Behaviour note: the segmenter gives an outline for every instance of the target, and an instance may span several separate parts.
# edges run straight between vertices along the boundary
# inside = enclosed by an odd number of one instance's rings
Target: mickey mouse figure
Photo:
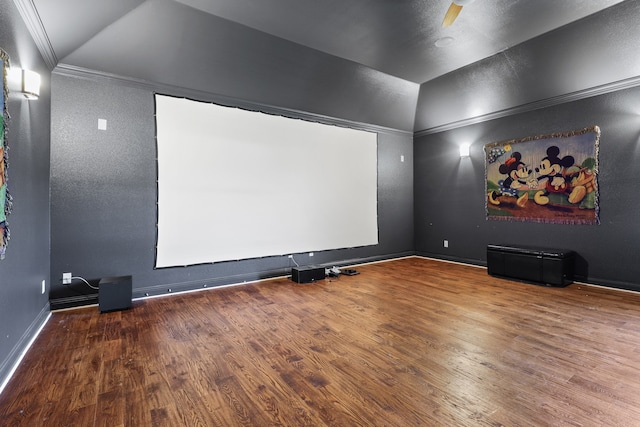
[[[494,190],[488,194],[490,204],[499,205],[500,201],[496,198],[501,195],[517,197],[517,206],[524,207],[528,199],[528,192],[526,191],[518,198],[518,191],[519,190],[537,187],[537,181],[533,180],[526,181],[530,177],[531,170],[527,165],[521,161],[521,152],[514,152],[505,162],[498,167],[501,174],[507,175],[506,179],[497,182],[500,187],[499,194]]]
[[[574,188],[571,184],[570,178],[572,174],[568,171],[574,164],[575,160],[573,156],[569,155],[559,158],[560,149],[556,146],[550,146],[546,151],[547,156],[543,158],[539,166],[534,170],[539,174],[538,181],[547,180],[545,189],[537,192],[534,196],[534,201],[540,205],[545,205],[549,203],[549,195],[553,193],[556,194],[569,194],[569,201],[572,203],[579,203],[584,197],[585,193],[579,188]]]

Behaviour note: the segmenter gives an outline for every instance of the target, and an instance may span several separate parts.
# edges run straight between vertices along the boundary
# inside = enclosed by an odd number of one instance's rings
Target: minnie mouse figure
[[[517,197],[517,205],[523,208],[528,200],[528,188],[537,188],[537,181],[530,179],[531,169],[525,163],[521,161],[522,155],[518,152],[514,152],[504,163],[499,166],[499,172],[504,175],[508,175],[506,179],[497,181],[500,187],[499,192],[493,190],[488,195],[490,203],[496,205],[500,204],[499,196]],[[525,190],[523,194],[518,197],[519,191]]]

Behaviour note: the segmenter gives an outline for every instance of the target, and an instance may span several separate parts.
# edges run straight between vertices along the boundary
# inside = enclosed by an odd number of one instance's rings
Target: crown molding
[[[136,88],[178,97],[183,97],[227,106],[236,107],[252,111],[259,111],[264,113],[296,118],[309,121],[373,132],[377,133],[392,134],[413,137],[413,132],[400,130],[376,125],[332,117],[324,115],[244,100],[219,94],[172,85],[159,83],[107,73],[66,64],[58,64],[53,71],[53,74],[90,80],[100,80],[119,85]]]
[[[257,111],[331,124],[342,127],[346,126],[361,130],[406,136],[411,134],[416,138],[464,127],[475,124],[559,105],[592,97],[640,86],[640,76],[630,78],[610,83],[509,108],[479,116],[448,123],[412,133],[411,132],[330,117],[322,115],[247,101],[236,98],[213,93],[126,77],[64,64],[60,64],[52,71],[56,74],[73,77],[94,80],[104,80],[117,84],[175,96],[179,96]]]
[[[483,115],[453,122],[418,131],[413,134],[416,138],[451,130],[483,122],[506,117],[576,101],[617,91],[636,87],[640,86],[640,76],[634,77],[566,94],[537,101]]]
[[[32,0],[13,0],[38,49],[49,70],[52,70],[56,67],[58,60],[45,30],[39,15]]]

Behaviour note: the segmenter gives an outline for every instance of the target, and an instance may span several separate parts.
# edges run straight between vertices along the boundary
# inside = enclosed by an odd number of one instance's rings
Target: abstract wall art
[[[8,226],[7,217],[11,211],[12,201],[11,196],[7,189],[8,148],[7,145],[7,123],[9,118],[7,106],[8,93],[7,82],[7,73],[9,66],[9,56],[0,48],[0,59],[2,67],[2,84],[3,88],[0,92],[0,110],[3,114],[0,114],[0,259],[5,259],[6,250],[10,235]]]

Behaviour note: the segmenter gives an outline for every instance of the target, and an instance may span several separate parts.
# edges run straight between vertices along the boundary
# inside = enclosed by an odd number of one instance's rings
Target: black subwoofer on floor
[[[118,276],[116,277],[105,277],[100,280],[98,286],[98,295],[99,309],[101,313],[127,309],[131,307],[132,299],[132,276]]]

